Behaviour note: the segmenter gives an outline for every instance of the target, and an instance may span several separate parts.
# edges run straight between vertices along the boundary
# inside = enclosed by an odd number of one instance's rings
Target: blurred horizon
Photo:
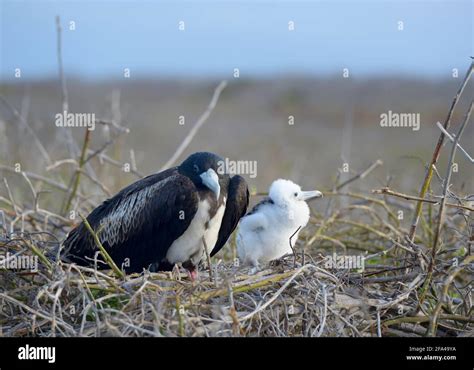
[[[21,68],[21,79],[30,81],[56,79],[58,74],[55,15],[61,16],[63,60],[66,77],[92,81],[122,79],[124,68],[130,69],[130,79],[232,79],[234,68],[239,68],[240,78],[261,79],[297,76],[314,77],[341,75],[344,68],[348,68],[351,78],[369,78],[375,76],[404,76],[408,78],[437,79],[450,78],[455,68],[462,72],[473,53],[473,2],[468,0],[450,1],[383,1],[379,2],[321,1],[274,2],[262,1],[199,1],[170,2],[166,1],[37,1],[1,0],[0,5],[1,22],[0,33],[0,81],[18,81],[14,76],[15,68]],[[185,31],[179,31],[179,21],[184,21]],[[294,22],[294,31],[289,31],[289,21]],[[74,22],[75,30],[70,30],[70,22]],[[399,30],[399,21],[403,22],[403,30]]]

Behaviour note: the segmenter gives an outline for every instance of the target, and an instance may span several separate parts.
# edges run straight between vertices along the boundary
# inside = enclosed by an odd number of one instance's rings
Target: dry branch
[[[210,103],[205,111],[194,124],[192,128],[184,139],[175,151],[169,160],[161,167],[160,171],[162,171],[169,168],[173,165],[188,146],[201,127],[206,121],[215,107],[217,103],[221,93],[227,85],[227,81],[222,81],[216,88]]]
[[[407,200],[411,200],[415,201],[428,203],[437,205],[441,202],[438,200],[428,199],[410,195],[394,191],[386,187],[385,188],[373,190],[372,191],[373,194],[380,194],[392,196],[400,198]],[[444,205],[448,207],[464,209],[468,211],[474,211],[474,208],[460,204],[449,203],[447,201]]]
[[[419,198],[424,199],[430,186],[435,167],[438,161],[444,141],[445,134],[442,132],[439,138],[430,163],[427,169],[423,183],[420,191]],[[444,130],[447,131],[450,127],[452,115],[457,105],[458,101],[464,90],[474,70],[474,62],[472,62],[452,102],[446,119],[443,126]],[[411,228],[410,227],[409,239],[413,242],[415,237],[417,226],[422,212],[423,202],[419,200],[413,218]]]

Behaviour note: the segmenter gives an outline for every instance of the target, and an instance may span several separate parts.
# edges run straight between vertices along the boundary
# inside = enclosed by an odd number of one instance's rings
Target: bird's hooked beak
[[[219,199],[220,192],[220,188],[219,179],[217,173],[211,168],[208,169],[208,170],[200,175],[203,184],[208,188],[215,193],[217,199]]]
[[[315,198],[319,198],[323,197],[323,194],[319,191],[315,190],[313,191],[302,191],[301,194],[300,199],[304,201],[306,201]]]

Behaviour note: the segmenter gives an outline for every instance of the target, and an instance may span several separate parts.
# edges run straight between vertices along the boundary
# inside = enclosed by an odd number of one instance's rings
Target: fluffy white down
[[[287,254],[292,253],[292,249],[290,245],[290,238],[300,227],[300,230],[291,238],[292,246],[294,246],[302,228],[306,226],[310,217],[310,209],[302,196],[302,192],[300,186],[288,180],[279,179],[273,182],[270,188],[269,196],[273,203],[266,203],[259,205],[258,209],[253,213],[248,215],[241,219],[237,240],[238,255],[241,261],[245,264],[251,264],[258,269],[259,263],[265,263],[282,257]]]

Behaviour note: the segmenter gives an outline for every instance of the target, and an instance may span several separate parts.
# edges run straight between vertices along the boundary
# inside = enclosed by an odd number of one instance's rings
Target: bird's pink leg
[[[191,268],[193,269],[188,269],[189,276],[192,282],[196,281],[198,277],[198,272],[196,268]]]

